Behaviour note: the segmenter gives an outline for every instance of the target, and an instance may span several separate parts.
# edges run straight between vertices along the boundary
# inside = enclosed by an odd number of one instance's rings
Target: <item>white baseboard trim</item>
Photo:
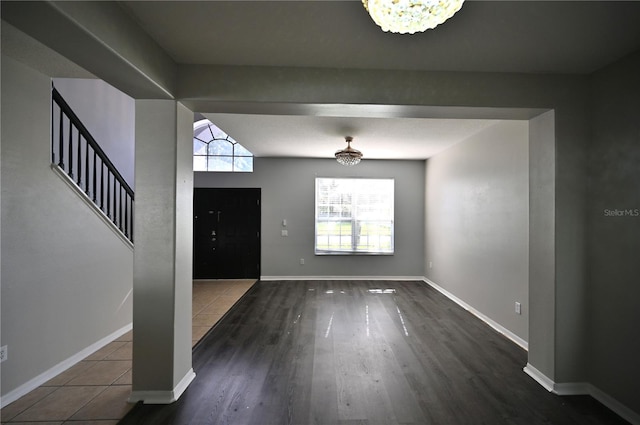
[[[564,396],[565,395],[590,395],[591,391],[591,385],[586,382],[578,382],[574,383],[568,382],[570,383],[554,383],[552,392],[558,395]]]
[[[502,334],[525,350],[528,350],[528,342],[518,336],[501,325],[480,312],[465,302],[427,278],[422,276],[421,280],[423,281],[474,315],[498,332]]]
[[[617,400],[593,385],[587,382],[569,383],[556,383],[530,364],[527,364],[523,371],[526,373],[542,386],[549,391],[560,396],[573,395],[589,395],[601,403],[627,421],[634,425],[640,425],[640,414],[632,410]]]
[[[0,405],[2,408],[15,401],[68,369],[77,363],[126,333],[132,329],[132,324],[130,323],[70,357],[57,364],[51,368],[35,377],[4,395],[0,401]]]
[[[627,421],[634,425],[640,425],[640,413],[634,411],[629,408],[598,388],[590,384],[589,385],[589,394],[594,398],[613,411]]]
[[[421,276],[261,276],[260,281],[282,281],[301,280],[305,281],[314,280],[364,280],[387,281],[421,281],[425,278]]]
[[[141,401],[145,404],[170,404],[176,402],[196,376],[192,368],[187,373],[175,387],[173,390],[167,391],[132,391],[132,392],[128,400],[131,403],[136,403]]]
[[[533,366],[531,364],[527,363],[523,370],[524,372],[537,382],[544,388],[549,392],[553,392],[555,384],[553,381]]]

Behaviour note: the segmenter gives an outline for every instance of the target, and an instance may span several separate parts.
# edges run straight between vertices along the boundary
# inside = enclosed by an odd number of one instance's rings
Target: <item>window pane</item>
[[[193,154],[196,155],[206,155],[207,153],[207,144],[198,140],[194,137],[193,144]]]
[[[340,251],[341,249],[341,238],[342,237],[333,235],[329,237],[329,250],[334,251]]]
[[[388,250],[393,250],[393,239],[389,236],[380,236],[380,238],[379,245],[381,249]]]
[[[233,156],[233,147],[231,143],[227,140],[215,140],[209,143],[208,154],[212,156],[224,155],[229,156]]]
[[[234,154],[236,157],[240,156],[251,157],[254,155],[253,154],[241,145],[238,143],[235,144],[235,149]]]
[[[205,126],[200,128],[194,132],[194,138],[197,138],[206,142],[211,141],[213,138],[211,132],[208,127],[209,126]]]
[[[228,172],[232,171],[232,157],[208,157],[208,162],[207,171],[224,171]]]
[[[316,245],[319,249],[323,249],[325,250],[329,249],[329,238],[330,237],[322,235],[324,236],[317,236],[316,241]]]
[[[317,211],[317,217],[320,218],[325,218],[329,216],[329,205],[323,205],[321,204],[316,207]]]
[[[193,159],[193,170],[196,171],[207,171],[207,158],[204,156],[194,156]]]
[[[253,170],[253,157],[235,157],[234,160],[234,171],[241,172],[252,172]]]

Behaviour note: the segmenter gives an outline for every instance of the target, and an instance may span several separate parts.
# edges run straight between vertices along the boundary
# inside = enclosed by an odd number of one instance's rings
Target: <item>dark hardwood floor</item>
[[[193,350],[193,364],[197,377],[179,400],[171,405],[136,405],[119,424],[125,425],[204,424],[310,424],[449,424],[453,425],[476,424],[556,424],[561,425],[626,424],[626,422],[589,396],[559,397],[546,391],[522,371],[527,359],[526,352],[470,314],[422,282],[383,281],[284,281],[280,282],[258,282]]]

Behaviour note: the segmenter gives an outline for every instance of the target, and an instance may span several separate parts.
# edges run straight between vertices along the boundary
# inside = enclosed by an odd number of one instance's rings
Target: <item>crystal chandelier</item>
[[[345,139],[348,145],[345,149],[337,151],[335,154],[338,163],[342,165],[348,166],[352,166],[358,164],[363,156],[361,152],[355,149],[351,148],[350,144],[353,138],[348,135]]]
[[[381,27],[383,31],[403,34],[407,33],[412,34],[416,32],[422,32],[435,27],[453,16],[462,6],[464,0],[362,0],[364,7],[369,13],[374,22]]]

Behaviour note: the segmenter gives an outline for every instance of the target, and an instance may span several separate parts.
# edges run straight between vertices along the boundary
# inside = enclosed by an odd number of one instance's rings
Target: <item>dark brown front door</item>
[[[261,189],[231,189],[197,188],[194,191],[194,279],[219,279],[260,278],[260,208]]]

